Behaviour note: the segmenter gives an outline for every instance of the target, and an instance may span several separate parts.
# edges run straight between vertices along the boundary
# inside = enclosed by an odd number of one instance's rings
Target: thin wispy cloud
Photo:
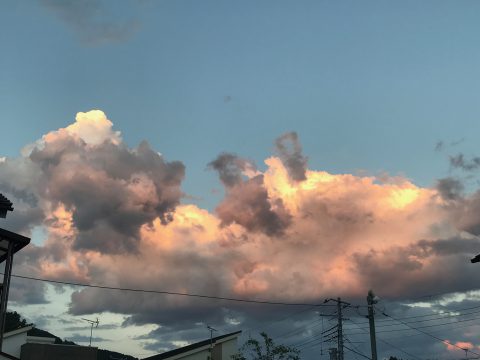
[[[83,43],[87,45],[99,45],[111,43],[120,43],[128,40],[138,31],[140,24],[138,20],[134,18],[120,19],[112,15],[112,7],[117,4],[102,0],[40,0],[40,3],[50,12],[65,24],[78,38]]]

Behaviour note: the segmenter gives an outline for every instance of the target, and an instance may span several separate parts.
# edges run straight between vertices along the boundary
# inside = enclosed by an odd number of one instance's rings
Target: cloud
[[[225,198],[216,209],[216,212],[222,221],[222,225],[239,224],[249,231],[255,232],[259,231],[272,236],[283,234],[284,230],[289,226],[291,220],[291,216],[285,208],[281,199],[277,199],[273,200],[269,199],[267,191],[263,184],[263,176],[260,175],[239,184],[229,190]]]
[[[121,19],[115,18],[112,11],[108,9],[109,5],[107,1],[99,0],[40,0],[40,3],[73,30],[82,42],[88,45],[98,45],[108,43],[117,43],[126,41],[139,29],[139,22],[134,19]]]
[[[463,192],[464,188],[463,184],[460,180],[449,177],[450,178],[444,178],[437,181],[436,187],[441,197],[446,200],[458,200],[461,196]]]
[[[476,267],[469,263],[470,256],[480,252],[479,193],[464,193],[461,183],[451,178],[439,180],[434,188],[419,187],[408,179],[340,174],[308,169],[296,135],[290,133],[278,138],[280,156],[266,158],[264,171],[260,172],[248,161],[230,153],[223,153],[208,165],[218,173],[225,188],[225,196],[213,212],[183,201],[181,186],[185,170],[181,162],[167,160],[145,142],[134,148],[127,146],[103,112],[79,113],[73,124],[47,134],[23,151],[19,158],[8,158],[0,164],[0,190],[14,201],[16,209],[9,217],[10,224],[26,233],[41,225],[46,235],[43,244],[31,244],[16,255],[14,272],[54,279],[139,289],[153,289],[231,297],[317,303],[334,296],[363,302],[368,289],[372,288],[383,298],[405,301],[425,294],[464,291],[480,288]],[[203,340],[204,323],[231,330],[278,318],[280,310],[247,304],[137,292],[122,292],[78,287],[72,294],[68,312],[77,315],[110,312],[126,315],[128,324],[157,324],[153,341],[145,345],[157,349],[171,347],[180,335],[189,341]],[[35,302],[45,301],[42,287],[29,289],[20,285],[11,291],[16,302],[28,302],[29,290],[38,294]]]
[[[14,229],[30,229],[34,226],[43,223],[50,232],[46,247],[55,246],[59,249],[66,246],[76,249],[87,249],[113,253],[137,250],[140,227],[157,219],[164,223],[171,221],[172,215],[182,196],[180,185],[184,175],[184,165],[179,162],[167,162],[145,142],[132,150],[122,142],[120,133],[112,130],[112,124],[100,110],[77,114],[75,123],[62,129],[48,133],[29,148],[22,159],[7,160],[0,164],[1,184],[8,184],[4,189],[16,200],[21,200],[19,209],[8,220]],[[27,176],[34,173],[30,180],[17,181],[17,177]]]
[[[307,158],[302,155],[302,149],[300,144],[298,140],[298,136],[296,132],[289,132],[277,138],[275,142],[276,148],[284,165],[285,165],[292,180],[297,181],[302,181],[306,179],[305,175],[307,163]]]
[[[70,336],[65,340],[72,341],[78,343],[89,343],[90,341],[95,342],[100,342],[111,341],[102,337],[94,336],[91,338],[87,335],[80,335],[82,334],[75,333]],[[87,332],[89,327],[85,327],[85,331]]]
[[[449,158],[450,164],[453,168],[460,169],[467,172],[477,170],[480,166],[480,157],[474,157],[468,160],[464,158],[466,157],[461,153],[458,154]]]
[[[228,153],[222,153],[214,160],[208,164],[208,167],[217,171],[222,182],[226,187],[231,187],[238,184],[242,182],[242,174],[249,169],[255,170],[255,166],[246,160],[241,158],[234,154]]]
[[[457,351],[459,347],[460,348],[466,350],[472,350],[474,349],[474,345],[470,342],[460,341],[455,342],[457,343],[452,344],[447,340],[445,341],[447,342],[446,345],[448,350],[451,351]]]

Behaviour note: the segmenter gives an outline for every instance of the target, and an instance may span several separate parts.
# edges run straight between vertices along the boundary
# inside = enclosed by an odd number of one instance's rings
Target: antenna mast
[[[212,327],[208,325],[207,324],[207,328],[210,332],[210,360],[213,360],[213,332],[214,332],[218,331]]]
[[[99,320],[97,317],[95,321],[83,318],[81,319],[88,322],[89,322],[91,326],[91,331],[90,335],[89,346],[91,346],[92,337],[93,329],[94,324],[97,329],[99,324]]]

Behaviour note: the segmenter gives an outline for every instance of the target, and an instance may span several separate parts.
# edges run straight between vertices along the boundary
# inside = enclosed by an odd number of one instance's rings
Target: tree
[[[273,340],[265,332],[259,333],[263,339],[263,341],[251,338],[249,339],[243,344],[238,353],[232,356],[232,360],[300,360],[300,351],[296,348],[280,344],[281,345],[276,345]]]
[[[33,324],[28,324],[26,320],[19,314],[15,311],[13,312],[7,312],[6,314],[5,327],[5,332],[13,331],[14,330],[25,327],[26,326],[32,325]]]

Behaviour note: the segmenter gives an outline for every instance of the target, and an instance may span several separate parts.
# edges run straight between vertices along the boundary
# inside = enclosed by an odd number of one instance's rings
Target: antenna
[[[95,321],[83,318],[81,318],[81,319],[90,323],[91,325],[91,330],[90,337],[89,346],[91,346],[92,337],[93,329],[94,324],[96,329],[97,327],[98,329],[99,321],[98,316]]]
[[[207,328],[210,332],[210,360],[213,360],[213,332],[217,332],[219,330],[217,330],[212,327],[208,325],[207,324]]]

